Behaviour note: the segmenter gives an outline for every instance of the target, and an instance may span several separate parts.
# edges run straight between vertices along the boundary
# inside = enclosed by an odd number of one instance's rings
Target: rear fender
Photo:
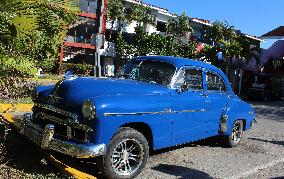
[[[227,105],[224,109],[220,120],[220,124],[219,133],[222,135],[230,135],[233,127],[234,122],[237,120],[243,120],[245,125],[244,128],[244,130],[248,130],[250,127],[250,125],[254,118],[254,114],[253,110],[250,105],[240,100],[235,100],[235,99],[230,102]]]

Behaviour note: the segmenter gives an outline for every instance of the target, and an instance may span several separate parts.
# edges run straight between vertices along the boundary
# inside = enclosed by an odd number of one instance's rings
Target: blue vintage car
[[[70,76],[53,86],[39,86],[32,95],[34,103],[33,114],[26,114],[21,127],[21,133],[44,149],[51,150],[79,158],[99,157],[99,164],[104,175],[109,178],[133,178],[144,168],[150,150],[154,150],[182,144],[214,136],[221,135],[224,142],[228,147],[233,147],[240,143],[244,131],[249,130],[255,120],[254,109],[234,94],[228,80],[221,70],[209,64],[193,60],[173,57],[147,56],[132,59],[128,62],[120,75],[113,78],[99,78]]]

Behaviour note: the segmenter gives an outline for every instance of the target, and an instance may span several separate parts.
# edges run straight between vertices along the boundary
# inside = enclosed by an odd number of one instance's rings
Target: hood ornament
[[[66,71],[64,75],[64,79],[67,80],[73,80],[77,78],[77,76],[72,74],[74,73],[71,71]]]

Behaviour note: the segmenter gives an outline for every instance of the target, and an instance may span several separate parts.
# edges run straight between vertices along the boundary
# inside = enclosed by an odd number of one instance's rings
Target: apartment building
[[[61,50],[61,62],[86,63],[96,65],[95,61],[96,43],[96,25],[98,22],[96,14],[98,7],[98,1],[94,0],[80,0],[80,8],[82,12],[79,14],[77,22],[71,26],[64,43],[64,46]],[[127,34],[131,37],[131,34],[135,33],[136,22],[125,22],[122,24],[116,21],[111,30],[111,22],[106,21],[106,19],[102,19],[103,28],[102,26],[100,32],[104,34],[104,35],[99,52],[101,59],[100,61],[102,74],[108,76],[113,75],[114,69],[118,66],[125,62],[116,57],[114,40],[118,31]],[[134,4],[141,4],[151,8],[151,15],[155,16],[156,20],[155,25],[149,24],[146,25],[146,31],[149,33],[157,33],[163,35],[166,33],[166,23],[171,19],[177,16],[166,9],[149,4],[142,3],[141,1],[135,0],[124,0],[125,10],[131,9]],[[191,25],[195,33],[195,38],[201,42],[202,32],[203,27],[212,25],[206,20],[195,18],[190,18]],[[244,33],[239,32],[244,38],[248,38],[254,41],[257,46],[259,46],[261,39]],[[103,0],[102,4],[106,4],[108,0]]]

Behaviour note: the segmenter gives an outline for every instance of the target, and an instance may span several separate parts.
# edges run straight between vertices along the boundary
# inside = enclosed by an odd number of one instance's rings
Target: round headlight
[[[84,118],[87,119],[91,119],[95,117],[95,108],[94,104],[90,101],[87,101],[83,103],[82,108],[82,113]]]

